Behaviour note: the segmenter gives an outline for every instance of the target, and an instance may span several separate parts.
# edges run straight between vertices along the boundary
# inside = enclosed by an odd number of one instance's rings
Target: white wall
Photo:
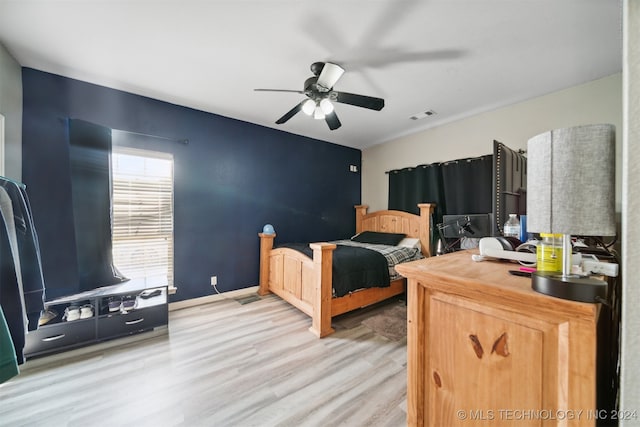
[[[480,114],[363,150],[362,171],[362,203],[369,205],[372,211],[387,208],[388,196],[388,175],[384,173],[388,170],[493,153],[493,139],[504,143],[512,149],[526,148],[528,139],[540,133],[553,129],[583,124],[610,123],[616,126],[617,150],[617,211],[620,212],[622,116],[622,75],[618,74],[517,104]]]
[[[4,151],[5,157],[5,165],[4,166],[5,176],[20,181],[22,176],[22,120],[23,98],[22,88],[21,67],[3,46],[0,43],[0,112],[5,118],[5,147]]]
[[[625,132],[623,140],[624,160],[623,172],[622,251],[623,298],[622,302],[621,399],[621,408],[635,414],[635,418],[629,418],[619,424],[626,426],[640,426],[640,363],[638,357],[640,350],[640,296],[639,264],[640,254],[640,222],[638,221],[640,208],[640,169],[637,165],[640,161],[640,90],[640,0],[625,0],[625,43],[623,76],[624,74],[624,114]]]

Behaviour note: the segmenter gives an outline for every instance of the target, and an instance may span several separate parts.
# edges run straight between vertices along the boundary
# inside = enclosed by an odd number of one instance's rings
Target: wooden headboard
[[[385,210],[367,213],[368,205],[356,205],[356,232],[359,233],[363,231],[372,231],[394,233],[404,233],[408,237],[420,238],[421,244],[421,251],[425,257],[431,256],[431,216],[435,208],[435,204],[423,203],[418,204],[420,211],[420,216],[406,212],[394,210]]]

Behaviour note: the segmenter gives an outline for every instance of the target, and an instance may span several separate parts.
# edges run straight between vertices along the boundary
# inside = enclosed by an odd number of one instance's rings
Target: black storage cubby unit
[[[101,298],[98,305],[97,339],[101,340],[148,330],[160,325],[166,325],[168,321],[168,314],[166,304],[166,288],[154,288],[138,293],[127,293]],[[120,303],[120,309],[114,310],[115,303]],[[164,309],[159,309],[158,303],[164,304]]]
[[[47,302],[44,307],[50,319],[36,330],[28,333],[24,353],[27,358],[67,350],[101,341],[154,329],[168,324],[168,285],[139,280],[102,288],[92,291]]]

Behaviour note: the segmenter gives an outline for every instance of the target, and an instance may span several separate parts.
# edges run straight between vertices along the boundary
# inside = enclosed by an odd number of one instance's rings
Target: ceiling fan
[[[337,129],[342,125],[335,112],[333,103],[336,102],[379,111],[384,107],[384,99],[373,97],[337,91],[332,89],[345,70],[337,64],[326,62],[315,62],[310,67],[314,76],[306,79],[303,90],[270,89],[253,89],[258,91],[293,92],[306,95],[308,99],[302,101],[275,122],[282,125],[300,111],[317,119],[324,119],[331,130]]]

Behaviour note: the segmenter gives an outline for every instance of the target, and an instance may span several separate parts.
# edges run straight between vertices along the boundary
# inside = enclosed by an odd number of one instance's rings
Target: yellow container
[[[536,268],[538,271],[559,272],[561,273],[563,269],[563,259],[562,238],[562,234],[540,233],[542,240],[538,245],[536,253],[537,257],[537,264]]]

